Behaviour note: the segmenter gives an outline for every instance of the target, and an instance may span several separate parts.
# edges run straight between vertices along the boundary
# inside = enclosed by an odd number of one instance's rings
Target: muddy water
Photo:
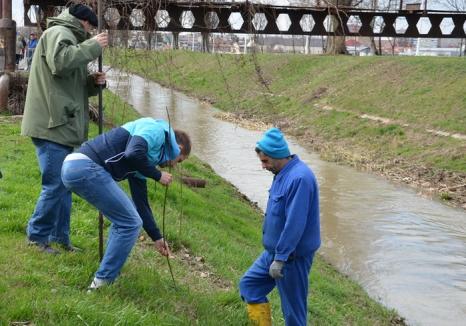
[[[342,272],[347,274],[362,285],[371,297],[396,310],[412,325],[464,325],[466,321],[466,213],[420,197],[414,191],[391,184],[380,178],[322,161],[314,154],[308,152],[291,140],[291,149],[312,167],[319,179],[321,195],[321,214],[323,245],[319,252]],[[113,72],[113,79],[109,81],[110,88],[134,106],[143,115],[166,119],[165,107],[169,109],[172,125],[185,130],[192,136],[194,154],[211,165],[216,172],[231,182],[241,191],[263,208],[266,203],[267,190],[272,180],[271,174],[262,170],[254,152],[254,146],[261,133],[243,129],[234,125],[214,118],[215,109],[177,92],[173,92],[141,78]]]

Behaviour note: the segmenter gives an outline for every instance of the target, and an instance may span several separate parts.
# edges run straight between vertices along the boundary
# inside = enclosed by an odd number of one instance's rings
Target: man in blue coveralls
[[[256,151],[263,168],[273,173],[274,177],[269,193],[269,197],[263,225],[263,245],[265,249],[241,279],[239,287],[242,299],[247,303],[249,319],[257,325],[264,326],[271,325],[271,315],[267,295],[277,286],[281,300],[282,311],[287,326],[305,326],[307,318],[307,302],[309,277],[314,255],[321,243],[320,234],[318,184],[311,169],[295,155],[291,155],[286,141],[280,130],[276,128],[272,128],[265,132],[262,138],[256,145]]]

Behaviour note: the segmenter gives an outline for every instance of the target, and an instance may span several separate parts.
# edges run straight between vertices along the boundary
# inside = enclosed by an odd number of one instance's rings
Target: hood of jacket
[[[90,34],[85,31],[79,19],[70,14],[68,8],[61,13],[61,14],[56,17],[48,18],[47,21],[47,28],[55,26],[63,26],[71,30],[77,39],[79,44],[90,37]]]
[[[151,164],[161,164],[174,159],[180,155],[180,149],[177,143],[175,134],[169,123],[163,120],[147,117],[128,122],[121,127],[125,129],[133,136],[139,136],[145,139],[148,144],[148,151],[147,155]]]
[[[167,140],[165,144],[167,148],[163,155],[161,159],[161,163],[176,159],[180,154],[181,152],[179,146],[176,141],[176,137],[174,132],[170,125],[166,121],[160,120],[159,120],[163,126],[166,136]]]

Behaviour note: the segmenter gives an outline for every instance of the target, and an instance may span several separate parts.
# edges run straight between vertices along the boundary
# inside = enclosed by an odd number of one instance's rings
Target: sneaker
[[[107,280],[94,277],[93,281],[91,283],[88,288],[87,292],[90,293],[95,291],[103,287],[105,287],[111,284],[111,282]]]
[[[41,251],[49,254],[53,254],[55,255],[59,254],[59,251],[53,248],[48,244],[35,241],[31,240],[28,239],[28,245],[31,246],[35,246]]]

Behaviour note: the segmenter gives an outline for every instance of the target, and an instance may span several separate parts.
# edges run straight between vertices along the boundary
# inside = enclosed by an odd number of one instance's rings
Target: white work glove
[[[277,279],[279,279],[283,277],[282,270],[285,262],[281,261],[274,260],[270,266],[269,269],[269,274],[272,278]]]

